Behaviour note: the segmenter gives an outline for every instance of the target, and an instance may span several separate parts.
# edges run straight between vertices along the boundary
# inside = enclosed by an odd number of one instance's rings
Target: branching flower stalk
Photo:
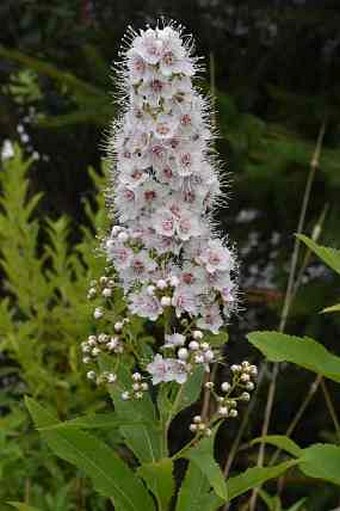
[[[206,334],[217,334],[227,323],[230,316],[237,308],[237,264],[233,248],[219,235],[213,219],[214,208],[222,201],[217,159],[213,147],[215,136],[210,120],[209,102],[193,84],[194,75],[201,70],[200,60],[193,55],[193,42],[191,36],[185,36],[182,27],[171,22],[136,32],[130,27],[124,40],[117,71],[120,81],[119,101],[123,106],[108,141],[109,154],[113,160],[112,182],[107,193],[113,225],[102,245],[108,264],[106,275],[91,284],[88,297],[95,300],[94,317],[100,325],[113,326],[113,331],[100,331],[83,343],[84,363],[89,365],[88,378],[98,383],[117,384],[119,371],[103,372],[97,362],[103,354],[117,360],[117,368],[130,356],[134,356],[134,369],[130,386],[120,394],[123,400],[142,399],[151,382],[155,385],[174,382],[181,387],[199,366],[209,374],[211,364],[221,357],[206,339]],[[232,369],[234,376],[231,384],[223,383],[222,398],[210,389],[217,402],[216,418],[236,417],[238,400],[249,401],[257,368],[245,361]],[[136,316],[163,328],[164,336],[159,347],[155,342],[153,354],[138,356],[138,340],[132,341],[131,326]],[[209,435],[209,429],[203,421],[194,420],[190,427],[191,431]],[[178,393],[165,424],[167,430],[173,416],[177,413]],[[114,309],[118,290],[123,296],[124,308],[120,312]],[[237,394],[228,399],[227,385]]]

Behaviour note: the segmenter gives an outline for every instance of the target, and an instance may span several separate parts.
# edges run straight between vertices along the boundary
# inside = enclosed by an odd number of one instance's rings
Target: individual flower
[[[179,333],[173,333],[175,334],[165,335],[165,340],[164,347],[175,347],[182,346],[185,344],[185,340],[186,340],[185,336]]]
[[[152,382],[155,386],[159,383],[164,382],[174,381],[180,384],[184,384],[187,379],[187,367],[185,362],[177,359],[165,358],[158,354],[157,353],[152,362],[147,365],[146,370],[151,374],[152,378]]]

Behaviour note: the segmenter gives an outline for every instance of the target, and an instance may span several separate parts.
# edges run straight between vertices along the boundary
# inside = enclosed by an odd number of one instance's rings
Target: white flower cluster
[[[106,257],[114,266],[123,289],[130,313],[155,321],[163,314],[172,315],[172,324],[187,319],[197,328],[217,333],[235,307],[236,289],[233,277],[235,262],[233,253],[214,232],[210,218],[212,208],[220,194],[218,174],[215,169],[211,143],[214,137],[207,118],[207,103],[193,86],[192,79],[197,69],[197,58],[192,56],[191,40],[185,39],[176,27],[170,26],[150,28],[133,34],[129,46],[123,54],[122,71],[122,85],[126,98],[126,106],[122,117],[115,127],[112,148],[115,158],[114,181],[114,212],[117,220],[105,242]],[[176,353],[176,358],[157,355],[148,368],[153,377],[153,382],[168,381],[184,382],[192,359],[191,352],[198,351],[194,362],[208,364],[213,358],[210,346],[190,348],[189,342],[197,342],[187,335]],[[164,344],[176,344],[181,332],[175,332]],[[95,316],[100,317],[103,311],[95,310]]]

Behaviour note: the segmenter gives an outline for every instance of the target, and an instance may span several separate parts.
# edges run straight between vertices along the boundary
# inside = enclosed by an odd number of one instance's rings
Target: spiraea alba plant
[[[124,42],[116,74],[120,79],[119,104],[122,110],[109,137],[109,154],[112,159],[112,176],[107,193],[112,226],[100,245],[107,261],[106,273],[90,283],[88,295],[93,307],[94,330],[81,346],[88,379],[99,385],[106,385],[114,403],[114,411],[107,419],[83,418],[69,430],[65,424],[60,434],[68,435],[68,449],[61,449],[49,439],[50,446],[63,458],[77,464],[91,476],[98,490],[112,498],[117,511],[214,510],[228,500],[228,487],[213,454],[215,433],[222,420],[237,418],[239,403],[249,401],[257,371],[248,361],[228,367],[219,350],[226,338],[222,333],[237,304],[236,264],[234,252],[219,235],[212,216],[214,207],[221,198],[218,165],[212,144],[214,137],[207,100],[193,84],[194,75],[200,68],[198,58],[194,56],[192,39],[178,25],[170,23],[135,32],[130,28]],[[133,468],[99,439],[75,428],[115,426],[118,442],[124,444],[134,456],[127,456]],[[184,436],[177,451],[172,444],[170,426],[176,423],[178,413],[191,406],[181,417],[179,432]],[[176,461],[179,457],[190,460],[181,484],[175,482]],[[29,407],[38,424],[46,427],[46,420],[37,420],[42,411],[32,410],[32,401]],[[211,370],[213,365],[221,370],[220,384],[216,384]]]

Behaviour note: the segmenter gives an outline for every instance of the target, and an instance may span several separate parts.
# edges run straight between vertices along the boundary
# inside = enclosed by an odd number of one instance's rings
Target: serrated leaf
[[[163,438],[160,423],[156,416],[155,408],[148,393],[145,393],[141,400],[125,401],[121,400],[121,390],[114,385],[109,391],[114,404],[117,417],[124,424],[119,428],[126,444],[132,451],[141,463],[152,463],[162,458],[162,452]],[[112,361],[110,357],[101,357],[100,362],[102,370],[114,371],[118,377],[118,381],[127,387],[131,384],[131,374],[128,367],[122,364],[117,368],[112,366]]]
[[[295,457],[299,457],[301,455],[302,449],[293,441],[288,437],[283,435],[267,435],[267,436],[256,438],[251,441],[251,445],[265,441],[265,443],[273,445],[280,449],[285,451]]]
[[[273,362],[290,362],[315,372],[335,381],[340,382],[340,357],[335,356],[315,340],[306,337],[302,338],[288,335],[273,331],[263,331],[261,332],[253,332],[247,335],[248,340],[269,360]]]
[[[220,507],[225,502],[211,491],[211,486],[209,483],[207,478],[200,468],[195,463],[190,462],[187,469],[183,483],[179,491],[176,507],[176,511],[214,511]]]
[[[218,497],[219,497],[224,501],[228,501],[228,492],[226,483],[222,472],[214,457],[214,442],[217,429],[215,429],[214,434],[207,438],[203,438],[199,443],[199,444],[189,450],[184,456],[197,465],[197,466],[206,477],[209,483]]]
[[[299,461],[299,468],[304,474],[310,477],[319,478],[335,484],[340,485],[340,446],[328,444],[314,444],[312,446],[302,450],[302,454]]]
[[[145,481],[149,489],[155,496],[160,510],[167,510],[169,505],[170,500],[175,490],[175,484],[173,476],[173,461],[169,458],[164,458],[154,463],[144,464],[138,469],[138,473]]]
[[[108,497],[112,497],[118,509],[126,511],[143,511],[147,509],[154,510],[153,500],[146,490],[141,481],[117,455],[111,448],[94,436],[79,430],[63,428],[52,430],[42,429],[59,422],[53,415],[31,398],[25,398],[26,405],[37,427],[41,429],[40,433],[49,446],[58,456],[81,469],[91,478],[98,492]]]
[[[297,464],[297,460],[291,460],[272,467],[255,467],[247,469],[245,472],[231,478],[227,482],[227,486],[230,500],[244,493],[253,488],[259,487],[267,481],[278,477],[291,467]]]
[[[298,239],[305,243],[311,251],[312,251],[321,259],[331,268],[339,274],[340,274],[340,250],[335,249],[330,247],[323,246],[316,243],[311,239],[304,235],[297,235]]]

